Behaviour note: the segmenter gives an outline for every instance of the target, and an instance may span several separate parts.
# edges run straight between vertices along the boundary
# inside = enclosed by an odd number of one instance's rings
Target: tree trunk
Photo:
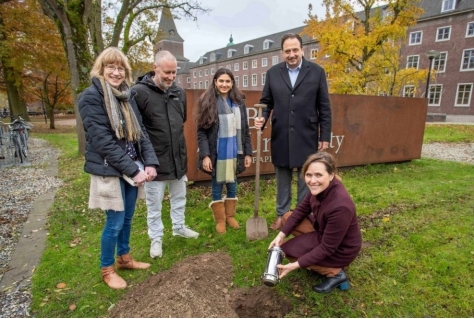
[[[5,81],[8,99],[9,105],[10,116],[15,115],[20,115],[27,120],[29,120],[29,118],[25,101],[21,98],[21,87],[18,87],[15,83],[15,78],[14,71],[12,68],[4,66],[4,71]]]
[[[47,105],[47,113],[50,123],[49,128],[51,129],[55,129],[54,109],[54,108],[49,105]]]
[[[89,51],[87,39],[88,27],[84,22],[90,20],[85,15],[85,8],[89,2],[88,0],[79,0],[67,4],[74,7],[70,11],[68,7],[60,6],[56,0],[38,0],[42,7],[46,15],[56,22],[62,38],[68,60],[68,64],[71,74],[71,86],[74,103],[76,121],[77,121],[76,129],[78,138],[78,150],[80,154],[85,154],[85,135],[81,117],[78,110],[78,97],[81,92],[90,85],[90,81],[88,73],[92,64],[92,59]]]

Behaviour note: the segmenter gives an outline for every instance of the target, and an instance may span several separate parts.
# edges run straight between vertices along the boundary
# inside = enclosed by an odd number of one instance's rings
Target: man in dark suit
[[[298,172],[298,203],[300,203],[308,191],[304,181],[301,177],[301,168],[309,155],[328,148],[331,134],[331,112],[326,74],[323,68],[316,64],[304,59],[302,40],[298,34],[285,34],[281,41],[282,55],[285,61],[274,66],[267,71],[265,83],[260,103],[268,105],[263,111],[263,117],[254,119],[256,129],[264,128],[271,113],[271,122],[272,130],[271,137],[272,159],[275,169],[277,188],[276,208],[277,216],[275,222],[269,227],[276,230],[281,227],[282,216],[290,209],[291,199],[291,183],[294,167]]]

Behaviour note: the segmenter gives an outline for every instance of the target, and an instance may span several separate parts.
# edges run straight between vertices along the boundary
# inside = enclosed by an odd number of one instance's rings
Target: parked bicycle
[[[15,120],[12,116],[12,121],[9,125],[10,129],[10,146],[14,147],[15,153],[15,157],[18,157],[20,163],[24,163],[24,160],[28,158],[28,144],[29,130],[33,128],[33,124],[30,123],[24,120],[19,114]]]

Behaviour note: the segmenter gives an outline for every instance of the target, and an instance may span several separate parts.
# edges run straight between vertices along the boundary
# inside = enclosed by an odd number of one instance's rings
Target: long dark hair
[[[235,103],[240,104],[245,97],[245,96],[239,89],[235,84],[235,80],[233,74],[229,69],[225,68],[219,68],[214,75],[212,83],[204,93],[200,97],[198,101],[197,106],[195,109],[195,119],[198,127],[201,127],[206,129],[210,127],[211,125],[217,121],[217,100],[220,94],[215,84],[215,82],[221,75],[226,74],[231,78],[232,83],[232,87],[228,94],[231,101]]]

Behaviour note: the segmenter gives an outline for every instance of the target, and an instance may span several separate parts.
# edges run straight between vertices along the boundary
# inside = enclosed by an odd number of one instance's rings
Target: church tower
[[[162,10],[157,37],[155,38],[154,45],[154,53],[162,50],[166,50],[171,52],[176,58],[178,62],[185,62],[190,61],[184,57],[184,41],[177,31],[176,27],[170,8],[164,7]]]

